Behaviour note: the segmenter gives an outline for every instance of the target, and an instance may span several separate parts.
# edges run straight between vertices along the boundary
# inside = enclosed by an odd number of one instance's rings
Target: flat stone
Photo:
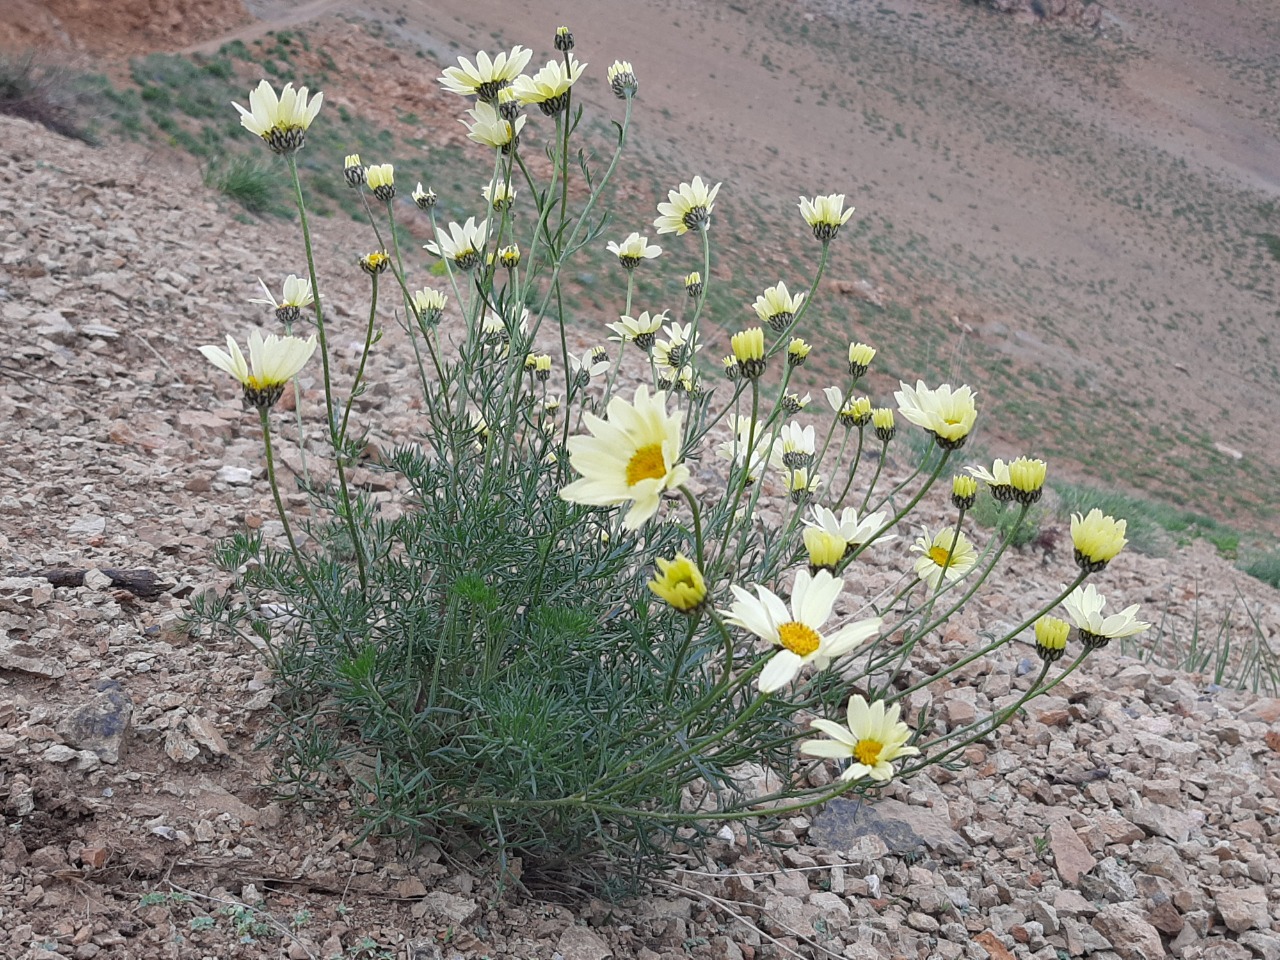
[[[1160,932],[1174,938],[1181,932],[1185,925],[1183,918],[1171,901],[1165,900],[1151,908],[1147,913],[1146,918],[1148,922]]]
[[[225,465],[216,472],[215,480],[232,485],[250,485],[253,480],[253,472],[247,468]]]
[[[1137,732],[1136,739],[1140,752],[1145,756],[1158,761],[1172,762],[1176,765],[1184,765],[1192,763],[1202,755],[1201,746],[1197,743],[1176,740],[1155,734]]]
[[[1113,950],[1126,960],[1148,960],[1165,956],[1164,948],[1158,931],[1143,916],[1140,910],[1132,903],[1106,905],[1093,920],[1093,928],[1112,943]]]
[[[839,895],[831,892],[823,891],[816,891],[808,895],[808,901],[810,905],[818,909],[823,919],[834,923],[838,926],[843,926],[851,921],[851,913],[848,903]]]
[[[206,718],[193,715],[188,715],[185,720],[187,730],[196,743],[203,747],[216,756],[227,756],[231,752],[225,740],[212,722]]]
[[[41,755],[42,758],[45,762],[55,764],[62,764],[67,763],[77,758],[78,754],[76,750],[64,744],[55,743],[48,746]]]
[[[38,594],[52,589],[48,581],[41,577],[13,576],[15,577],[0,577],[0,596],[18,603],[30,602],[32,606],[39,606],[35,599]]]
[[[202,818],[214,819],[226,815],[247,824],[260,822],[262,818],[258,810],[241,800],[221,786],[208,780],[201,780],[187,792],[189,808]]]
[[[1109,857],[1099,863],[1089,872],[1080,877],[1078,885],[1083,894],[1093,900],[1105,900],[1115,903],[1131,901],[1137,897],[1136,884],[1114,857]]]
[[[32,332],[35,337],[44,337],[54,342],[64,346],[70,345],[76,338],[76,331],[73,325],[58,311],[44,311],[33,315],[25,322],[35,327]]]
[[[1097,952],[1109,950],[1111,946],[1110,941],[1091,926],[1077,920],[1067,919],[1063,925],[1067,950],[1070,956],[1075,957]],[[1163,953],[1155,955],[1158,959]]]
[[[973,723],[977,718],[975,705],[971,702],[958,699],[951,699],[946,702],[944,707],[948,724],[952,729]]]
[[[67,535],[78,537],[95,537],[105,533],[106,518],[99,515],[85,515],[74,520],[67,529]]]
[[[1250,931],[1240,935],[1239,942],[1253,951],[1255,955],[1263,960],[1280,960],[1280,936]]]
[[[113,340],[119,337],[119,332],[117,328],[102,323],[94,322],[89,322],[82,325],[79,329],[80,334],[85,337]]]
[[[1063,883],[1074,886],[1078,883],[1080,876],[1092,870],[1095,864],[1094,858],[1077,833],[1065,820],[1057,820],[1049,826],[1049,845],[1054,857],[1055,866]]]
[[[1143,797],[1154,802],[1170,805],[1180,803],[1182,799],[1182,786],[1181,781],[1174,779],[1155,779],[1144,781],[1140,788]]]
[[[69,744],[79,749],[93,751],[103,763],[118,764],[125,755],[133,710],[133,702],[117,681],[106,681],[99,685],[99,692],[88,701],[75,709],[58,725],[58,732]]]
[[[1214,891],[1214,903],[1226,927],[1233,932],[1239,934],[1254,928],[1265,930],[1270,929],[1270,920],[1267,903],[1267,893],[1260,887],[1222,889]]]
[[[596,934],[586,926],[571,925],[564,930],[557,944],[557,950],[565,960],[604,960],[612,955],[612,949]]]
[[[1111,812],[1097,818],[1097,823],[1101,828],[1109,844],[1133,844],[1146,838],[1147,834],[1143,829],[1118,814]]]
[[[39,650],[29,644],[21,642],[9,642],[0,640],[0,670],[8,670],[57,680],[67,674],[66,666],[58,661],[41,657]]]
[[[835,798],[814,818],[810,831],[810,842],[832,850],[847,851],[863,836],[874,836],[881,839],[892,856],[918,855],[923,852],[932,853],[949,862],[958,862],[966,858],[970,849],[968,843],[951,826],[949,820],[930,808],[911,806],[893,799],[880,800],[874,803]]]
[[[185,763],[195,760],[199,755],[199,747],[176,730],[171,730],[166,732],[163,748],[167,756],[176,763]]]
[[[232,425],[223,418],[207,411],[193,410],[183,410],[178,412],[178,426],[181,431],[197,440],[215,440],[228,441],[232,438]]]
[[[1180,886],[1186,886],[1188,882],[1188,874],[1181,858],[1173,847],[1156,842],[1149,842],[1135,845],[1129,855],[1130,862],[1142,867],[1145,872],[1153,876],[1168,879]]]
[[[1008,950],[993,931],[987,930],[974,936],[973,941],[982,947],[989,955],[992,960],[1016,960],[1015,955]]]
[[[427,892],[426,887],[420,879],[416,877],[410,877],[396,883],[394,888],[397,896],[406,899],[421,898],[425,896]]]
[[[113,582],[110,576],[95,568],[92,568],[85,571],[83,579],[83,586],[88,589],[98,591],[106,590],[111,587]]]
[[[1280,698],[1261,698],[1243,710],[1240,715],[1243,719],[1271,724],[1280,722]]]
[[[1216,938],[1211,938],[1201,942],[1200,960],[1254,960],[1254,955],[1252,950],[1240,943],[1228,940]]]
[[[1203,822],[1203,816],[1169,807],[1159,803],[1149,802],[1136,806],[1130,813],[1129,820],[1152,836],[1159,836],[1167,838],[1177,843],[1185,843]]]
[[[423,903],[427,911],[457,924],[463,924],[469,922],[479,911],[479,904],[474,900],[442,891],[433,891],[424,898]]]

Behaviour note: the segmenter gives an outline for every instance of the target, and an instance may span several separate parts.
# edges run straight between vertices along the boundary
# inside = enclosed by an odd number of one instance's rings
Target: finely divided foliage
[[[390,165],[363,166],[355,153],[332,176],[379,198],[357,257],[366,269],[370,308],[360,327],[328,317],[308,242],[306,278],[287,277],[281,299],[254,297],[286,328],[308,325],[307,338],[250,332],[248,361],[234,342],[201,348],[212,364],[233,376],[260,419],[266,475],[284,534],[240,533],[223,546],[220,561],[239,578],[234,600],[197,599],[190,626],[251,639],[277,674],[282,710],[275,732],[282,785],[303,799],[326,795],[345,760],[362,829],[438,843],[456,854],[490,851],[524,857],[526,880],[540,867],[571,867],[617,891],[667,866],[677,843],[697,847],[727,821],[748,829],[845,792],[863,793],[952,757],[1075,669],[1091,648],[1146,628],[1133,607],[1107,617],[1089,578],[1124,547],[1124,523],[1094,512],[1072,523],[1079,574],[1045,605],[1025,604],[1021,621],[966,655],[965,663],[1033,631],[1044,664],[1006,708],[958,729],[940,728],[912,696],[954,668],[919,672],[915,655],[987,581],[1045,478],[1044,463],[1026,458],[973,473],[1020,496],[1013,531],[984,541],[965,523],[979,486],[952,463],[979,418],[971,387],[900,385],[897,411],[931,438],[917,471],[892,483],[896,412],[858,391],[877,351],[859,342],[845,347],[807,342],[806,316],[851,210],[840,193],[802,200],[796,225],[816,250],[810,274],[766,288],[754,305],[762,324],[735,333],[720,377],[698,352],[733,318],[715,316],[711,215],[721,186],[694,177],[670,191],[653,226],[701,262],[676,301],[633,310],[634,269],[662,252],[636,229],[607,245],[618,261],[616,312],[584,330],[597,344],[572,355],[566,325],[576,306],[563,280],[577,250],[604,247],[617,160],[627,141],[638,82],[630,61],[615,62],[607,77],[620,99],[615,141],[580,149],[573,34],[562,28],[552,42],[562,55],[528,77],[529,48],[462,59],[439,79],[446,89],[471,98],[469,135],[486,180],[446,200],[450,210],[475,204],[463,223],[437,220],[435,192],[421,186],[397,203]],[[385,329],[411,343],[421,395],[421,431],[368,457],[372,413],[353,402],[377,375],[376,342]],[[259,84],[243,124],[280,154],[307,231],[296,158],[323,99]],[[285,509],[272,406],[296,376],[323,392],[323,411],[297,422],[307,519]],[[821,386],[831,408],[814,411],[795,371],[826,350],[842,374]],[[857,567],[866,551],[904,574],[895,596],[865,596]],[[387,512],[348,476],[357,460],[385,476],[400,509]],[[901,539],[924,502],[952,517],[937,533]],[[424,221],[428,255],[396,245],[404,212]],[[542,182],[523,161],[520,133],[526,126],[552,165]],[[332,363],[332,336],[364,344],[353,373]],[[765,798],[750,786],[762,770],[784,786]],[[1076,629],[1044,615],[1062,602]],[[537,104],[545,116],[526,118],[520,104]]]

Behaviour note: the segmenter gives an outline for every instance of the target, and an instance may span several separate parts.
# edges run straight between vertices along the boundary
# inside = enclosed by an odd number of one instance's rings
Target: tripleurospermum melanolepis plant
[[[822,385],[828,408],[818,410],[796,378],[813,351],[831,350],[805,320],[853,210],[840,193],[800,199],[798,225],[813,235],[809,275],[764,279],[753,307],[760,324],[733,331],[722,361],[704,358],[709,332],[731,319],[711,316],[716,210],[733,192],[697,175],[672,187],[651,228],[676,246],[652,245],[642,223],[614,228],[608,207],[640,84],[631,62],[614,62],[605,79],[622,104],[607,162],[585,182],[574,159],[583,111],[574,94],[588,73],[568,31],[558,31],[552,59],[530,77],[528,48],[462,58],[439,81],[458,97],[479,174],[465,222],[440,222],[435,192],[421,184],[398,205],[393,166],[349,156],[333,176],[364,194],[370,229],[357,258],[368,276],[367,322],[340,335],[364,343],[352,382],[340,386],[329,358],[332,328],[315,265],[296,159],[322,98],[260,84],[242,121],[284,159],[302,223],[308,277],[285,281],[283,305],[267,295],[286,336],[249,334],[253,363],[211,346],[205,355],[237,379],[261,426],[268,479],[285,531],[279,544],[247,532],[231,539],[220,559],[242,577],[239,604],[197,607],[193,619],[249,636],[271,661],[285,694],[275,738],[295,790],[320,788],[341,758],[362,756],[353,797],[368,830],[433,839],[457,851],[519,852],[528,862],[576,862],[638,877],[664,865],[677,844],[699,843],[730,821],[749,826],[849,791],[863,793],[952,757],[1076,668],[1090,649],[1145,627],[1132,609],[1103,618],[1101,596],[1084,583],[1124,547],[1124,523],[1093,513],[1072,523],[1078,572],[1051,602],[1023,611],[1014,627],[933,674],[917,670],[912,655],[984,586],[1008,543],[972,539],[965,518],[985,485],[1026,512],[1045,482],[1044,462],[1025,458],[947,477],[978,420],[977,393],[967,385],[905,383],[880,407],[863,384],[876,349],[852,342],[841,382]],[[405,509],[387,518],[348,479],[362,430],[352,402],[378,372],[370,348],[393,322],[411,354],[424,412],[419,431],[383,457]],[[1012,705],[965,727],[940,732],[925,714],[910,715],[912,695],[1033,627],[1043,666]],[[331,482],[304,482],[312,507],[304,539],[283,504],[272,432],[272,406],[315,351],[320,359],[319,435],[298,436],[305,451],[332,464]],[[567,268],[584,248],[608,252],[618,265],[618,308],[583,355],[569,351]],[[882,478],[902,419],[927,433],[933,448],[914,473],[890,485]],[[635,303],[635,275],[681,259],[682,302]],[[901,556],[896,587],[871,597],[857,567],[867,551]],[[421,250],[401,249],[395,220],[406,212],[425,218],[433,239]],[[949,501],[950,520],[935,532],[913,519],[923,504]],[[523,158],[534,147],[552,156],[550,179],[538,181]],[[691,486],[693,460],[720,465],[716,486]],[[1070,627],[1047,612],[1062,603],[1084,642],[1068,661]],[[927,502],[940,478],[952,488]],[[267,619],[263,603],[291,614]],[[761,771],[777,789],[760,793]]]

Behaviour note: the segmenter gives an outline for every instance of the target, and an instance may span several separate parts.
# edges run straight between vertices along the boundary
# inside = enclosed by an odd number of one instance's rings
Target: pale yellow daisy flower
[[[804,569],[796,573],[793,585],[790,612],[784,601],[766,587],[757,585],[754,598],[746,589],[736,585],[730,586],[736,600],[723,615],[726,622],[741,627],[781,648],[765,665],[758,678],[758,687],[762,693],[774,692],[791,682],[804,666],[811,664],[818,670],[825,669],[831,660],[848,653],[877,633],[882,625],[881,618],[875,617],[847,624],[827,634],[823,630],[844,587],[844,581],[821,569],[815,576]]]
[[[832,739],[802,741],[799,747],[801,753],[810,756],[842,759],[847,757],[853,761],[841,775],[842,780],[850,781],[867,778],[886,783],[895,773],[892,761],[900,757],[919,755],[919,748],[907,745],[911,737],[911,729],[899,720],[900,707],[897,703],[886,709],[883,700],[870,704],[860,695],[854,695],[849,701],[846,727],[824,719],[813,719],[811,725]]]
[[[616,396],[608,403],[606,420],[589,413],[582,414],[583,422],[593,436],[572,436],[567,442],[571,466],[583,476],[561,489],[560,496],[567,501],[598,506],[612,506],[632,503],[623,523],[629,529],[638,529],[657,512],[662,492],[682,486],[690,478],[690,470],[679,460],[682,437],[682,414],[678,409],[671,413],[666,410],[667,395],[661,391],[651,395],[643,384],[636,391],[634,404]]]

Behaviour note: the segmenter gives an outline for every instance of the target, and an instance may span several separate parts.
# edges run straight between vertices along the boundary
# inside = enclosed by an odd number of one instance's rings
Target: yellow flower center
[[[877,763],[885,745],[878,741],[870,739],[860,739],[854,749],[853,755],[859,763],[869,767],[874,767]]]
[[[945,568],[949,566],[949,562],[955,562],[955,556],[952,550],[945,546],[933,546],[929,551],[928,556],[937,566]]]
[[[820,648],[821,639],[818,633],[806,624],[792,621],[780,625],[778,629],[780,642],[782,646],[801,657],[807,657]]]
[[[661,443],[654,443],[638,448],[631,458],[626,469],[626,480],[629,487],[634,486],[645,479],[660,479],[666,476],[667,468]]]
[[[627,486],[634,486],[642,480],[658,480],[667,475],[667,458],[663,456],[661,443],[651,443],[631,454],[631,460],[627,464]]]

